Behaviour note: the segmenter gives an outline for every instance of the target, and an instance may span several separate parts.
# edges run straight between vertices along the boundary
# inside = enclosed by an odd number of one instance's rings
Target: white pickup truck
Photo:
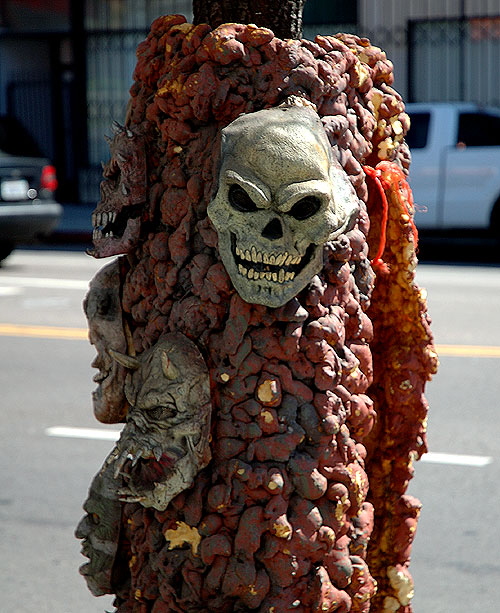
[[[425,230],[492,230],[500,237],[500,109],[487,108],[467,103],[416,103],[405,105],[411,120],[411,126],[407,139],[411,152],[410,181],[416,206],[415,220],[418,228]]]

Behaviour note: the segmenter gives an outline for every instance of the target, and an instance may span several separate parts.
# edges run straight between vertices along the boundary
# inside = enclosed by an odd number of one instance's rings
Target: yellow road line
[[[10,324],[0,323],[0,336],[26,337],[39,338],[56,339],[77,340],[88,339],[88,332],[86,328],[76,328],[34,325]]]
[[[470,357],[493,358],[500,358],[500,346],[468,345],[455,345],[443,344],[436,346],[436,351],[440,357]]]
[[[88,330],[85,328],[62,327],[35,325],[12,324],[0,323],[0,336],[25,337],[55,339],[80,340],[88,340]],[[500,358],[500,346],[466,345],[441,344],[436,346],[436,351],[440,357],[471,357],[494,358]]]

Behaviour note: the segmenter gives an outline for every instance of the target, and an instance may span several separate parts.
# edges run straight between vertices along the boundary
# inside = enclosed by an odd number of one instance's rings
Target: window
[[[477,112],[475,113],[464,113],[460,114],[457,142],[469,147],[490,146],[500,146],[500,117],[485,113]]]
[[[430,121],[430,113],[409,113],[411,122],[410,129],[406,136],[406,141],[410,149],[424,148],[427,143]]]

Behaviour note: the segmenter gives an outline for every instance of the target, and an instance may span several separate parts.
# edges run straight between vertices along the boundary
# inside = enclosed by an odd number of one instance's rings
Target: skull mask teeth
[[[294,256],[287,251],[276,253],[271,253],[258,251],[254,245],[249,249],[244,250],[239,248],[236,243],[236,238],[234,234],[232,236],[232,252],[240,274],[249,279],[271,281],[275,283],[283,283],[292,281],[310,260],[314,249],[313,245],[310,245],[304,256],[296,255]]]
[[[280,307],[298,294],[323,267],[323,245],[345,231],[358,210],[357,198],[345,172],[333,155],[318,115],[311,108],[279,107],[242,116],[223,130],[222,155],[218,191],[208,208],[208,214],[218,233],[220,255],[236,290],[245,301],[273,307]]]

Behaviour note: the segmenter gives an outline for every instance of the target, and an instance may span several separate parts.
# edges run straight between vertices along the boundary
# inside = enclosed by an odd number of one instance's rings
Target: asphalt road
[[[92,478],[112,445],[111,441],[68,437],[68,432],[50,428],[90,428],[108,432],[116,429],[94,421],[91,405],[93,349],[85,339],[86,322],[80,307],[88,282],[103,263],[76,251],[17,251],[0,267],[0,445],[2,461],[0,476],[0,611],[8,613],[101,613],[112,608],[112,597],[92,598],[76,569],[84,561],[72,533],[82,514],[81,506]],[[414,613],[482,613],[495,610],[500,567],[497,554],[500,532],[498,509],[500,505],[500,423],[499,414],[500,380],[498,376],[500,353],[500,267],[424,264],[419,267],[418,282],[428,289],[429,307],[441,359],[441,370],[427,389],[430,404],[429,439],[431,454],[418,465],[409,491],[420,498],[424,505],[413,550],[412,572],[416,585]]]

